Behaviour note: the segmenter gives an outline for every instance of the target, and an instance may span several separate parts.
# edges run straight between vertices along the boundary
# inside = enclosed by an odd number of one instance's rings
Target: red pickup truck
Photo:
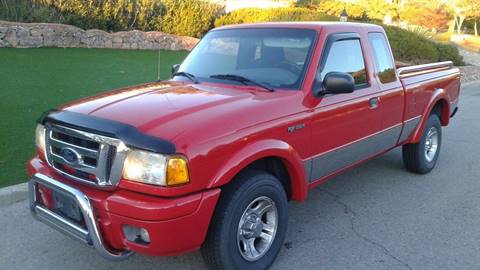
[[[305,201],[309,190],[350,168],[402,145],[405,167],[411,172],[424,174],[434,169],[442,142],[442,129],[456,112],[460,86],[459,71],[448,62],[396,68],[384,29],[370,24],[311,22],[307,23],[273,23],[227,26],[210,31],[182,63],[172,68],[172,79],[121,89],[80,100],[46,113],[40,118],[36,131],[37,154],[28,164],[31,211],[36,218],[93,247],[105,258],[119,260],[136,253],[158,256],[179,254],[201,248],[207,264],[213,269],[265,269],[271,265],[281,248],[286,234],[288,200]]]

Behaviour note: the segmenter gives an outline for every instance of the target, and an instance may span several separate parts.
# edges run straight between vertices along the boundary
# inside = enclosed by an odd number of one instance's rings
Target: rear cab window
[[[378,73],[378,77],[381,83],[385,84],[388,83],[393,82],[397,80],[394,67],[394,63],[391,54],[389,46],[387,42],[384,34],[377,32],[368,33],[368,38],[373,51],[375,57],[375,61]]]

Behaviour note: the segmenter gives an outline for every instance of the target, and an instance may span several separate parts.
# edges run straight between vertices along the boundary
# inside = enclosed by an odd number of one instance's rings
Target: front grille
[[[124,151],[118,151],[117,148],[122,146],[121,142],[117,139],[58,125],[46,124],[46,135],[47,159],[50,165],[59,172],[75,180],[86,183],[105,187],[112,186],[118,183],[121,174],[121,170],[125,156]]]

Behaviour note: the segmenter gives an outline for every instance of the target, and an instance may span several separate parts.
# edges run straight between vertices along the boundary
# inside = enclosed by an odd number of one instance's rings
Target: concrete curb
[[[23,183],[19,184],[3,188],[0,189],[0,207],[2,207],[10,205],[14,203],[22,201],[26,199],[27,199],[28,191],[28,184],[26,183]]]

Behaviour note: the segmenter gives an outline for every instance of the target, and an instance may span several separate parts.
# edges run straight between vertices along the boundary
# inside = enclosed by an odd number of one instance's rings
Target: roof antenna
[[[158,58],[157,73],[157,81],[160,81],[160,53],[161,55],[160,51],[160,47],[158,50]]]

